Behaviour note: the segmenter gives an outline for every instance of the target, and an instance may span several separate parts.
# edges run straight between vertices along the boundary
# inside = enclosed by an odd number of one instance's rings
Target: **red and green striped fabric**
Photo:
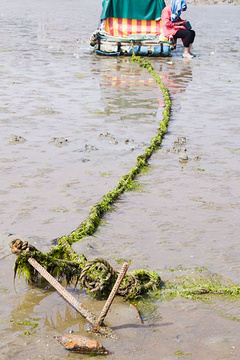
[[[110,17],[103,21],[103,28],[110,36],[127,38],[130,35],[134,35],[138,34],[141,35],[152,34],[156,36],[162,34],[161,24],[161,20],[156,21],[154,20],[140,20],[134,19],[118,18],[114,18]]]

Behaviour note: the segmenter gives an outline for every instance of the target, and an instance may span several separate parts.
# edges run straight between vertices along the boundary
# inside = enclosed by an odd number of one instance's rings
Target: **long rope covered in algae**
[[[14,273],[23,273],[30,282],[36,282],[38,275],[28,262],[29,257],[35,258],[51,274],[60,278],[65,278],[69,284],[73,280],[83,288],[85,288],[92,294],[97,297],[106,297],[110,293],[111,289],[117,278],[118,274],[106,260],[98,258],[88,262],[85,256],[77,254],[72,248],[72,244],[84,238],[84,237],[93,235],[99,225],[101,219],[106,212],[110,210],[113,203],[130,187],[132,183],[144,168],[148,167],[148,160],[152,155],[161,145],[163,137],[167,133],[167,129],[171,113],[171,100],[169,91],[162,82],[160,77],[154,69],[151,63],[145,59],[132,55],[132,61],[137,63],[151,74],[161,89],[164,97],[164,108],[162,114],[162,118],[156,136],[151,139],[150,143],[142,155],[138,156],[135,164],[127,174],[123,175],[114,189],[105,194],[97,204],[91,207],[89,216],[70,234],[57,239],[57,244],[47,253],[43,253],[27,243],[17,239],[10,243],[13,253],[19,254],[15,264]],[[239,297],[240,293],[240,288],[232,284],[225,287],[218,283],[212,281],[202,284],[200,280],[195,284],[184,284],[184,280],[178,284],[163,283],[159,275],[153,271],[148,271],[143,269],[130,272],[124,279],[117,293],[123,296],[127,299],[134,299],[139,296],[152,291],[161,291],[160,298],[172,298],[178,296],[187,297],[187,298],[209,293],[216,294],[222,294]]]
[[[86,288],[92,293],[97,296],[107,296],[117,278],[118,272],[114,270],[106,260],[102,259],[98,259],[88,262],[84,255],[79,255],[73,250],[71,245],[87,236],[92,235],[96,230],[103,215],[110,210],[113,203],[129,188],[136,177],[148,165],[148,161],[151,156],[160,146],[163,138],[167,131],[167,127],[170,119],[171,109],[171,101],[169,92],[162,82],[160,77],[155,71],[150,62],[133,55],[132,61],[138,62],[141,67],[146,68],[156,81],[161,88],[163,93],[165,105],[162,115],[163,119],[159,124],[157,135],[153,138],[143,154],[137,157],[136,163],[127,174],[122,176],[114,189],[103,196],[101,200],[95,205],[90,208],[90,213],[87,219],[82,222],[79,227],[69,234],[57,239],[57,245],[53,246],[51,250],[45,254],[18,239],[10,243],[13,253],[19,253],[15,266],[15,272],[24,273],[28,280],[32,281],[36,280],[37,275],[34,270],[29,264],[27,260],[30,256],[34,258],[52,274],[59,277],[65,277],[69,283],[74,278],[81,287]],[[143,294],[154,289],[160,288],[161,284],[161,277],[155,272],[144,270],[137,270],[127,274],[122,283],[118,293],[127,298],[134,298],[138,295]]]
[[[112,204],[117,200],[122,193],[126,191],[136,177],[148,164],[148,160],[152,155],[160,146],[163,138],[167,131],[168,124],[170,119],[171,109],[172,102],[171,104],[170,94],[168,90],[162,82],[160,77],[156,72],[150,62],[145,59],[132,55],[132,61],[138,62],[141,67],[146,68],[153,77],[162,90],[164,98],[164,109],[162,115],[163,119],[159,124],[159,128],[156,136],[152,138],[149,146],[145,150],[143,154],[137,157],[136,163],[127,174],[122,176],[116,187],[103,196],[102,200],[95,205],[91,207],[89,217],[82,222],[78,228],[73,231],[70,235],[66,235],[58,239],[58,246],[53,251],[59,250],[59,248],[62,244],[66,248],[66,242],[71,245],[85,237],[93,234],[96,230],[99,224],[101,217],[110,209]]]

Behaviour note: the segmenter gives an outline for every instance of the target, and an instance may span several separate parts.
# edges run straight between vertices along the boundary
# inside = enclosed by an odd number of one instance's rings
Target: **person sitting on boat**
[[[174,37],[173,38],[176,44],[178,38],[181,38],[184,46],[184,51],[182,56],[185,58],[193,58],[195,55],[191,52],[192,47],[195,37],[195,31],[191,29],[191,26],[189,22],[181,19],[180,15],[181,15],[182,11],[186,11],[187,7],[185,0],[171,0],[171,4],[166,6],[162,11],[162,15],[161,15],[163,34],[168,38]]]

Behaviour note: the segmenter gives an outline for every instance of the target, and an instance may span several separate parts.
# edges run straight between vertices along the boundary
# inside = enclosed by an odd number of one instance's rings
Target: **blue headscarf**
[[[185,0],[171,0],[171,21],[176,21],[180,16],[182,11],[186,11],[187,7],[187,4]]]

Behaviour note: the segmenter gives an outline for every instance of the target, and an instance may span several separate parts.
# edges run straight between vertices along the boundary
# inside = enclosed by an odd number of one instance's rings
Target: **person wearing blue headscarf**
[[[171,3],[171,21],[173,22],[177,20],[180,16],[182,12],[187,10],[187,4],[185,0],[172,0]]]
[[[184,47],[184,51],[182,56],[185,58],[193,58],[195,55],[191,52],[192,47],[195,37],[195,31],[191,29],[191,26],[189,22],[181,19],[180,15],[181,15],[182,11],[186,11],[187,5],[185,0],[172,0],[171,5],[167,5],[162,11],[161,18],[163,33],[168,39],[172,37],[176,44],[178,38],[182,39]]]

